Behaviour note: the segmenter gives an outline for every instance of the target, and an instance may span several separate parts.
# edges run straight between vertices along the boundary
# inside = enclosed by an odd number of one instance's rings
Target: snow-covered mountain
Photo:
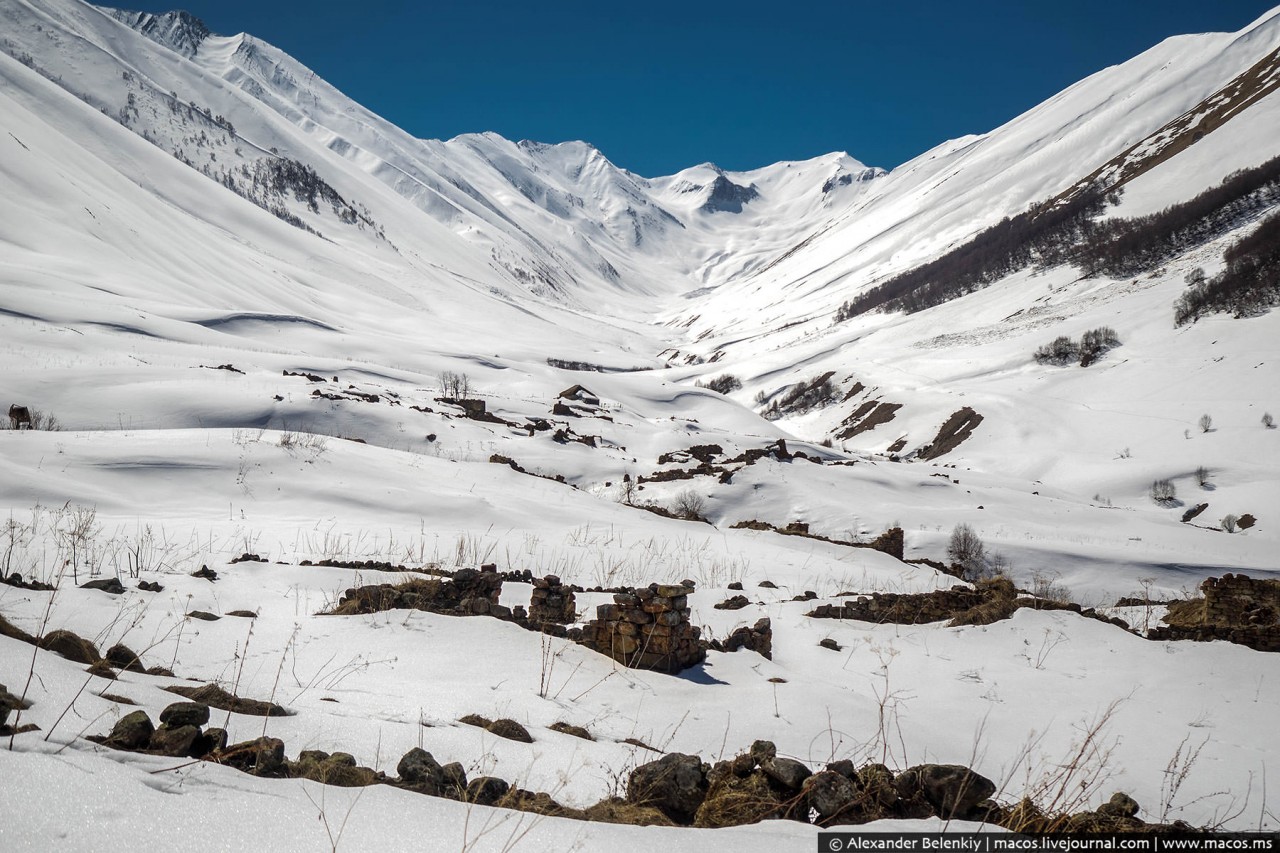
[[[1117,788],[1135,795],[1145,820],[1274,827],[1275,805],[1249,787],[1280,752],[1269,710],[1280,700],[1276,655],[1225,643],[1157,642],[1139,636],[1204,579],[1235,571],[1275,579],[1280,446],[1264,416],[1280,409],[1280,311],[1208,314],[1176,327],[1172,307],[1197,279],[1216,280],[1239,240],[1262,233],[1280,198],[1275,181],[1253,188],[1139,274],[1112,275],[1017,244],[1018,260],[915,312],[846,309],[897,276],[946,259],[1002,220],[1058,212],[1096,194],[1089,227],[1151,215],[1280,156],[1280,8],[1236,32],[1180,36],[1096,74],[991,132],[950,141],[887,173],[841,153],[735,173],[707,163],[654,179],[624,171],[588,143],[511,141],[490,133],[421,141],[350,100],[296,59],[249,35],[218,36],[189,14],[109,10],[73,0],[0,0],[0,356],[8,400],[61,431],[0,431],[3,569],[60,589],[0,584],[0,617],[31,634],[67,627],[105,647],[124,641],[178,677],[120,672],[112,683],[0,630],[0,683],[36,702],[21,714],[50,735],[19,735],[0,755],[0,800],[0,848],[37,850],[56,833],[71,850],[193,837],[191,812],[218,821],[231,846],[269,837],[284,850],[339,843],[297,828],[344,811],[357,828],[341,847],[392,849],[430,824],[442,849],[596,849],[650,839],[635,829],[551,817],[527,825],[503,811],[376,786],[364,803],[311,782],[258,780],[223,767],[99,749],[83,735],[105,733],[133,701],[155,716],[186,677],[285,703],[296,715],[270,720],[227,712],[232,742],[272,734],[297,749],[343,752],[387,774],[412,746],[582,809],[624,789],[629,771],[667,751],[728,758],[762,738],[816,770],[825,762],[963,763],[997,781],[1001,803],[1080,781],[1072,808],[1095,807]],[[620,667],[584,647],[495,620],[416,612],[319,617],[350,587],[413,576],[486,564],[602,589],[695,581],[688,616],[711,639],[772,619],[773,656],[717,651],[680,677]],[[1023,609],[991,625],[880,624],[805,615],[871,592],[924,593],[969,586],[945,571],[951,530],[963,523],[983,539],[989,560],[1025,588],[1126,619],[1134,631],[1062,610]],[[793,820],[697,835],[700,850],[812,844],[814,827]],[[532,746],[455,722],[469,713],[515,718],[535,732]],[[1112,346],[1081,360],[1032,356],[1085,333]],[[144,817],[117,821],[97,778],[137,799]],[[74,586],[85,576],[123,578],[121,596]],[[1086,780],[1052,774],[1084,746]],[[528,605],[529,583],[508,580],[501,604]],[[862,546],[899,527],[901,555]],[[253,625],[187,615],[257,611]],[[876,823],[878,829],[943,828],[936,819]],[[579,624],[610,595],[580,593]],[[547,727],[565,721],[593,731],[591,743]],[[654,830],[680,849],[693,829]],[[407,815],[402,828],[377,824],[388,808]]]

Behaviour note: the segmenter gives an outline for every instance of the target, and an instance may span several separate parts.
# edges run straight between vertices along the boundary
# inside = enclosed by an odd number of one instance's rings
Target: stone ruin
[[[568,625],[576,620],[576,604],[573,590],[563,584],[557,575],[549,575],[540,579],[536,578],[532,580],[533,589],[528,614],[528,622],[535,627],[548,624],[555,625]]]
[[[767,617],[762,617],[752,626],[741,626],[732,631],[724,641],[712,640],[709,645],[710,650],[729,653],[744,649],[756,652],[766,659],[772,660],[772,637],[771,620]]]
[[[690,624],[690,612],[686,599],[693,586],[652,584],[646,588],[638,588],[633,593],[615,593],[613,604],[602,604],[597,607],[597,619],[586,624],[582,630],[582,644],[628,667],[674,674],[705,660],[706,652],[700,641],[700,629]]]
[[[1148,638],[1155,640],[1223,640],[1244,645],[1259,651],[1280,652],[1280,580],[1254,580],[1245,575],[1227,574],[1219,578],[1208,578],[1201,584],[1202,598],[1172,603],[1164,619],[1167,624],[1148,630]]]
[[[416,609],[449,615],[488,615],[510,621],[516,617],[512,610],[499,603],[503,579],[491,563],[479,569],[460,569],[447,578],[418,579],[399,585],[383,584],[364,586],[346,590],[332,613],[339,615],[370,613],[399,608]]]

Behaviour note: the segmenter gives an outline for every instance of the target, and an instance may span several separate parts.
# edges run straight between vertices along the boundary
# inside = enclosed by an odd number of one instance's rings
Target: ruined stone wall
[[[844,601],[842,605],[827,604],[821,605],[806,615],[816,618],[850,619],[877,623],[918,624],[947,620],[984,602],[988,598],[976,589],[956,588],[926,593],[902,594],[877,592]]]
[[[1165,620],[1168,624],[1151,629],[1146,636],[1154,640],[1223,640],[1243,645],[1260,651],[1280,652],[1280,581],[1252,579],[1244,575],[1227,574],[1219,578],[1207,578],[1201,585],[1204,598],[1171,604]]]
[[[557,575],[547,575],[546,577],[532,580],[533,587],[528,615],[529,623],[534,626],[545,624],[566,625],[572,623],[576,617],[576,603],[573,590],[563,584]]]
[[[636,589],[633,593],[618,593],[614,595],[614,603],[598,605],[596,620],[587,623],[582,630],[582,643],[628,667],[675,673],[705,660],[705,651],[700,642],[700,629],[690,624],[690,611],[687,605],[687,596],[692,590],[690,586],[653,584],[648,587]]]

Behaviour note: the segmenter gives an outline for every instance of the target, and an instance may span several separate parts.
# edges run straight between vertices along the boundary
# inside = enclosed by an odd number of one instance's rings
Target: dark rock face
[[[637,767],[629,776],[627,790],[627,802],[655,807],[676,823],[690,824],[706,796],[708,788],[707,775],[708,769],[697,756],[673,753],[653,762]]]
[[[744,205],[759,197],[759,193],[754,186],[743,186],[735,184],[723,175],[718,175],[709,186],[709,192],[700,210],[709,213],[741,213]]]

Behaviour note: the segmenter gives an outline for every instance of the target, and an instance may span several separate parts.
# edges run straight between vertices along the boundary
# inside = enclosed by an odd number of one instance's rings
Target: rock
[[[229,612],[225,615],[236,617],[245,618],[256,618],[258,614],[253,611],[245,610],[234,610]]]
[[[164,588],[163,586],[156,582],[139,581],[138,589],[151,592],[162,592]]]
[[[221,617],[205,611],[196,610],[186,614],[187,618],[192,619],[198,619],[204,621],[218,621]]]
[[[125,750],[134,750],[141,749],[146,747],[154,731],[154,726],[145,711],[139,710],[130,713],[121,718],[104,741],[104,744],[113,748]]]
[[[911,768],[900,774],[895,783],[899,796],[909,800],[917,791],[935,811],[937,815],[945,820],[963,818],[980,802],[989,798],[997,790],[993,782],[963,766],[927,764]]]
[[[445,765],[442,769],[444,780],[444,786],[447,792],[453,790],[460,793],[465,792],[468,786],[468,782],[465,770],[459,762],[452,762]]]
[[[495,777],[483,776],[472,780],[466,787],[466,801],[482,805],[494,805],[506,795],[510,788],[509,784],[504,780]]]
[[[674,822],[685,824],[691,823],[707,795],[708,786],[706,775],[708,769],[697,756],[671,753],[656,761],[638,767],[629,774],[627,790],[627,802],[636,805],[656,807]]]
[[[733,591],[739,591],[743,590],[743,585],[740,581],[736,581],[728,584],[726,589]]]
[[[125,593],[125,588],[119,579],[114,577],[101,579],[92,580],[80,585],[80,589],[88,589],[99,590],[117,595]]]
[[[82,638],[70,631],[59,629],[47,634],[39,640],[40,648],[52,651],[70,660],[91,665],[103,658],[93,643]]]
[[[852,781],[843,774],[829,770],[825,770],[806,778],[803,789],[809,807],[816,811],[820,819],[827,819],[835,815],[853,801],[856,791]]]
[[[586,728],[563,722],[556,722],[549,727],[551,730],[583,739],[592,741],[595,739]]]
[[[31,706],[29,702],[25,702],[18,697],[10,693],[4,685],[0,683],[0,728],[6,725],[9,714],[13,711],[24,709]]]
[[[160,723],[173,727],[192,726],[201,727],[208,723],[210,716],[210,711],[207,705],[195,702],[178,702],[169,705],[160,713]]]
[[[500,737],[526,743],[532,743],[533,739],[525,727],[513,720],[504,718],[496,720],[486,726],[486,730]]]
[[[742,595],[736,595],[714,605],[714,609],[721,610],[735,610],[747,607],[750,603],[749,599]]]
[[[818,646],[835,651],[841,651],[842,649],[838,642],[831,638],[825,638],[819,642]]]
[[[1140,808],[1139,804],[1130,796],[1122,792],[1116,792],[1111,797],[1109,801],[1097,809],[1098,813],[1106,816],[1128,818],[1136,817]]]
[[[793,759],[781,757],[771,759],[760,762],[760,767],[769,777],[789,791],[799,791],[807,779],[813,775],[812,771],[802,763]]]
[[[752,745],[749,752],[750,756],[755,760],[757,764],[762,764],[764,761],[773,759],[776,755],[776,747],[773,742],[762,740],[756,740]]]
[[[225,729],[216,727],[206,729],[193,747],[193,751],[196,757],[204,757],[216,751],[225,749],[228,742],[228,735]]]
[[[138,673],[145,673],[146,671],[137,655],[130,649],[122,644],[118,643],[109,648],[106,654],[106,660],[115,668]]]
[[[87,672],[95,676],[109,680],[117,680],[116,672],[106,660],[100,660],[88,667]]]
[[[330,755],[316,749],[301,752],[298,761],[288,763],[289,776],[293,778],[305,778],[325,784],[341,787],[360,787],[370,785],[380,781],[382,775],[369,768],[358,766],[354,756],[347,753],[339,752]]]
[[[887,767],[881,764],[870,764],[856,772],[855,779],[858,788],[869,801],[882,808],[887,808],[895,804],[898,799],[898,795],[893,774]]]
[[[200,735],[200,729],[193,725],[171,726],[163,725],[151,735],[148,745],[148,750],[162,755],[173,757],[196,757],[195,745]]]
[[[217,573],[206,565],[202,565],[200,569],[190,574],[193,577],[204,579],[211,581],[216,581],[218,577]]]
[[[212,754],[210,758],[220,763],[256,776],[277,778],[284,777],[287,773],[284,755],[284,742],[276,738],[260,737],[255,740],[237,743]]]
[[[423,788],[432,793],[439,793],[444,789],[446,778],[444,770],[430,753],[420,748],[415,747],[405,754],[397,765],[397,772],[401,780],[414,786]]]

